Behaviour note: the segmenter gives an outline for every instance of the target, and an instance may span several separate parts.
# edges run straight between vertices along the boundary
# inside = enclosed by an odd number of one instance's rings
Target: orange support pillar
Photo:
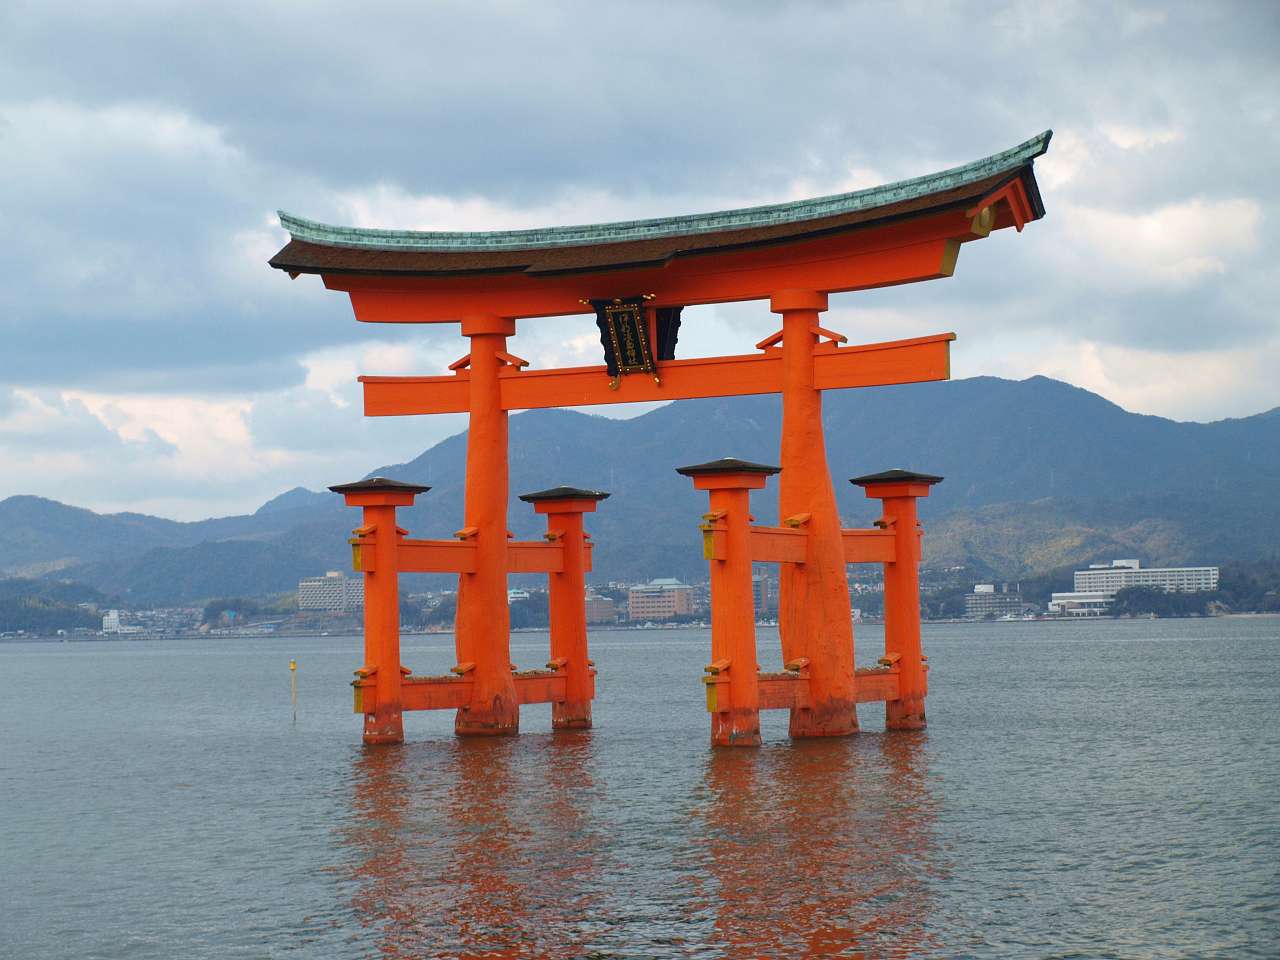
[[[472,702],[457,711],[454,731],[460,735],[510,735],[518,733],[519,709],[510,662],[510,623],[507,592],[508,419],[501,403],[499,373],[505,362],[506,338],[514,334],[514,320],[493,316],[464,318],[461,332],[471,340],[469,390],[470,415],[467,452],[464,517],[465,535],[476,538],[475,572],[460,574],[455,631],[458,663],[474,663]]]
[[[695,488],[710,491],[710,508],[703,530],[707,535],[724,532],[724,558],[710,560],[712,662],[707,669],[707,704],[712,716],[712,744],[716,746],[759,746],[759,686],[753,604],[749,490],[764,488],[768,476],[777,474],[780,468],[728,458],[676,469],[678,473],[693,478]]]
[[[883,501],[883,524],[894,533],[895,559],[884,566],[885,648],[887,657],[895,658],[899,669],[899,700],[886,702],[886,729],[923,729],[926,724],[927,669],[922,650],[918,567],[921,557],[921,535],[917,517],[916,499],[929,495],[931,485],[941,482],[942,477],[901,470],[890,471],[854,478],[849,482],[864,488],[867,497]]]
[[[594,695],[594,674],[589,660],[585,604],[586,536],[583,529],[583,513],[595,511],[599,501],[609,497],[608,493],[562,486],[520,496],[520,500],[534,504],[536,512],[547,515],[548,530],[547,539],[560,544],[562,555],[561,570],[549,574],[550,648],[552,662],[566,674],[566,692],[564,701],[554,701],[552,708],[552,729],[586,729],[592,727],[592,702]]]
[[[812,706],[792,709],[789,731],[792,737],[839,736],[857,731],[854,667],[854,640],[840,519],[825,452],[821,394],[815,385],[814,354],[819,334],[819,313],[827,309],[827,295],[811,291],[793,290],[776,292],[771,299],[771,310],[782,315],[782,422],[779,494],[780,519],[802,518],[808,535],[805,563],[784,565],[780,571],[779,621],[784,663],[803,657],[810,661]]]
[[[364,661],[357,673],[357,684],[364,708],[364,743],[369,744],[397,744],[403,742],[401,681],[403,669],[400,660],[398,573],[397,548],[401,533],[396,522],[396,507],[413,505],[415,495],[428,491],[429,487],[375,477],[367,480],[329,487],[332,491],[343,494],[347,505],[363,507],[363,523],[352,542],[357,566],[364,574],[365,596],[364,625]]]

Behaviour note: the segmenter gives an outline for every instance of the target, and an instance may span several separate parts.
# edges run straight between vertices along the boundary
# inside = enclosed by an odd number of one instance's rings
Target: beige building
[[[585,599],[586,621],[590,624],[615,623],[617,619],[617,609],[613,598],[598,595],[588,590]]]
[[[693,610],[693,588],[674,579],[655,579],[648,584],[630,588],[628,595],[628,618],[633,621],[655,621],[668,620],[680,615],[691,614]]]

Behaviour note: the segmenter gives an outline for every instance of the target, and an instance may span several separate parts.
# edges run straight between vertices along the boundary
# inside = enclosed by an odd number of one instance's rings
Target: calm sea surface
[[[883,733],[882,706],[863,707],[861,735],[836,741],[788,743],[783,711],[766,713],[762,750],[711,751],[699,677],[710,647],[706,631],[595,632],[591,643],[600,674],[595,731],[552,735],[548,706],[525,707],[519,739],[459,742],[451,734],[452,714],[408,714],[406,746],[364,750],[347,683],[360,649],[355,638],[0,644],[0,956],[18,958],[439,957],[1280,957],[1280,619],[1258,619],[925,626],[932,671],[927,733]],[[450,637],[408,637],[404,661],[419,673],[441,672],[453,662]],[[546,660],[545,636],[517,634],[513,656],[525,668]],[[879,627],[859,628],[859,662],[871,662],[883,646]],[[291,723],[288,660],[299,659],[299,717]],[[761,630],[762,663],[777,666],[776,633]]]

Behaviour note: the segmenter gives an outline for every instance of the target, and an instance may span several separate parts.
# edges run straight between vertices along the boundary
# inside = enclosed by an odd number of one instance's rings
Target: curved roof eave
[[[966,165],[881,186],[824,197],[692,215],[597,224],[486,232],[410,231],[346,227],[323,224],[278,211],[281,225],[294,240],[349,249],[430,252],[496,252],[621,243],[784,225],[873,209],[952,189],[1027,167],[1047,150],[1053,131],[1047,130],[1017,146]]]

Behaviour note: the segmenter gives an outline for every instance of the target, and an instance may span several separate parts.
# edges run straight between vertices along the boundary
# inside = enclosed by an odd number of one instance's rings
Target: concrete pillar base
[[[365,714],[364,721],[363,742],[368,745],[386,745],[403,743],[404,739],[402,712],[398,709],[377,712],[373,714]]]
[[[886,730],[918,730],[925,729],[927,725],[923,700],[915,701],[890,701],[886,703]]]
[[[455,719],[455,734],[459,736],[513,736],[519,734],[519,704],[496,698],[487,709],[473,705],[459,709]]]
[[[575,730],[590,729],[592,725],[592,705],[590,701],[552,703],[552,725],[554,730]]]
[[[832,701],[812,708],[793,708],[790,713],[789,734],[793,739],[808,738],[845,736],[857,733],[859,729],[855,703],[846,701]]]
[[[712,729],[711,738],[713,746],[744,747],[758,747],[761,743],[758,710],[736,709],[712,714]]]

